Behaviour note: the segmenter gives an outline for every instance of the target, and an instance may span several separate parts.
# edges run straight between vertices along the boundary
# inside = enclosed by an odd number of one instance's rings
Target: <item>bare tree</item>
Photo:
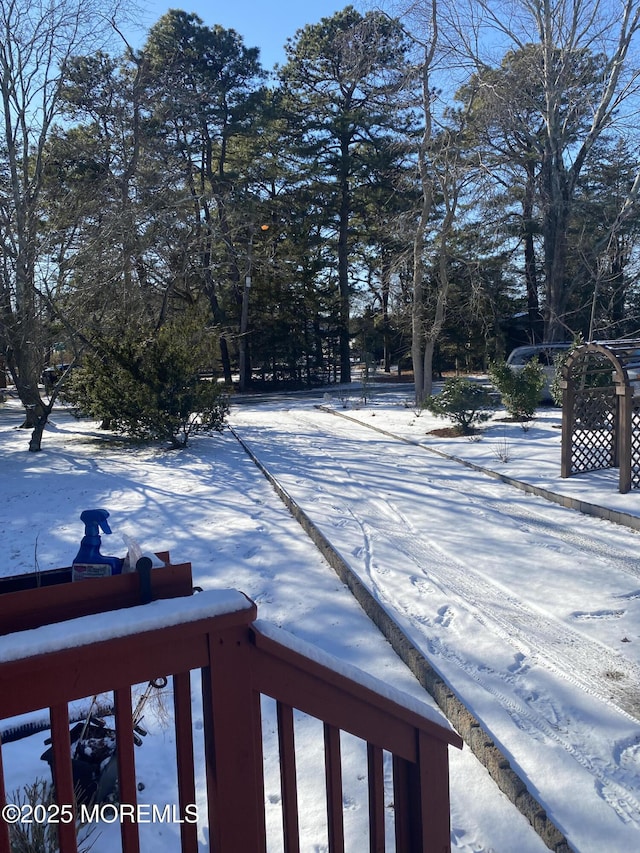
[[[61,0],[53,4],[39,0],[0,0],[0,249],[2,256],[0,271],[0,343],[6,351],[7,363],[26,411],[24,426],[33,430],[29,446],[32,451],[40,450],[42,434],[54,401],[45,402],[39,390],[39,380],[43,364],[43,295],[46,288],[47,247],[42,238],[42,219],[40,205],[48,137],[61,108],[60,94],[67,64],[73,55],[98,49],[113,31],[119,0],[107,5],[98,0]]]
[[[541,121],[539,187],[544,254],[543,261],[545,288],[545,339],[551,341],[565,339],[567,332],[564,318],[569,288],[567,266],[568,236],[579,178],[597,141],[603,133],[630,116],[631,109],[637,110],[639,68],[633,52],[640,27],[640,0],[624,0],[618,5],[602,0],[468,0],[466,7],[458,4],[456,20],[449,23],[458,30],[457,48],[464,47],[468,58],[478,72],[492,64],[495,50],[528,52],[538,60],[529,67],[541,96],[538,101]],[[630,187],[620,213],[621,218],[629,216],[640,188],[640,172]],[[590,76],[580,81],[581,69]],[[599,74],[591,76],[595,62]],[[519,92],[512,92],[510,97],[518,98]],[[618,218],[612,225],[612,230],[620,223]]]
[[[417,103],[422,115],[422,130],[414,154],[417,166],[420,200],[413,237],[413,272],[411,313],[412,357],[416,403],[420,404],[432,393],[434,349],[443,329],[450,282],[449,272],[451,257],[450,243],[459,209],[461,197],[474,170],[464,154],[464,132],[467,116],[466,108],[456,112],[446,108],[439,87],[446,72],[447,60],[440,44],[439,14],[440,10],[438,0],[418,1],[400,9],[399,17],[416,50],[415,73]]]

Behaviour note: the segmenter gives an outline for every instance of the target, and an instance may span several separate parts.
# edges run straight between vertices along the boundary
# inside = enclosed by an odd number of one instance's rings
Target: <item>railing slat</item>
[[[422,815],[422,827],[425,838],[425,849],[437,851],[450,851],[450,805],[448,763],[448,749],[445,745],[427,737],[420,731],[419,736],[419,769],[421,800],[419,807]]]
[[[370,853],[385,853],[385,825],[384,802],[384,778],[383,749],[368,742],[367,747],[368,773],[369,834],[370,840]]]
[[[137,801],[137,790],[136,785],[131,691],[131,686],[118,689],[114,691],[114,703],[116,726],[116,740],[118,764],[118,786],[120,803],[130,804],[136,807]],[[137,821],[131,820],[125,816],[121,823],[121,834],[124,853],[139,853],[140,846]]]
[[[190,672],[174,673],[173,678],[177,772],[178,798],[181,819],[185,819],[185,806],[196,803],[196,795],[194,769],[194,759]],[[181,837],[181,853],[197,853],[198,848],[197,831],[197,824],[184,822],[180,825]]]
[[[0,853],[10,853],[9,825],[4,820],[0,820]],[[6,804],[6,796],[3,765],[2,754],[2,740],[0,736],[0,805]]]
[[[329,853],[344,853],[344,831],[342,793],[342,776],[340,742],[340,730],[331,725],[324,723],[324,730],[326,791],[328,830],[328,843]]]
[[[53,756],[52,765],[52,773],[58,806],[71,805],[75,810],[74,783],[71,756],[68,707],[66,703],[50,707],[51,732]],[[62,853],[77,853],[77,843],[75,822],[59,824],[58,829],[59,846]]]
[[[420,842],[421,830],[420,824],[416,825],[416,816],[413,812],[411,805],[415,775],[412,771],[415,765],[395,755],[393,755],[393,781],[396,849],[405,853],[422,853],[423,848]]]
[[[297,789],[295,747],[293,711],[291,707],[278,702],[277,707],[278,740],[279,744],[281,789],[283,818],[284,849],[286,853],[300,853],[299,838],[298,804]]]

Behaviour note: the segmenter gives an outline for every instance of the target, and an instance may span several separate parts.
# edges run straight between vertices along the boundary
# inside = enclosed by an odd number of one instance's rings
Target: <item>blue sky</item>
[[[276,62],[281,64],[285,62],[284,45],[287,39],[295,34],[296,30],[307,24],[317,23],[324,17],[329,17],[349,5],[348,0],[276,0],[272,2],[260,2],[256,0],[227,0],[223,2],[213,0],[190,0],[184,3],[161,0],[143,0],[140,7],[145,11],[140,17],[146,32],[170,7],[196,13],[208,27],[217,24],[229,29],[234,29],[242,36],[246,47],[259,47],[262,65],[267,70],[271,70]],[[358,7],[357,1],[350,4]]]

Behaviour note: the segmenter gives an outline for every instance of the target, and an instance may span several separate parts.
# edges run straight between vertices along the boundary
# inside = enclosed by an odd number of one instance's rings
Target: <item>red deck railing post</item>
[[[209,636],[209,665],[203,672],[203,706],[211,849],[225,853],[235,851],[249,851],[259,853],[266,850],[266,833],[264,813],[264,794],[260,720],[256,713],[257,698],[252,688],[250,648],[248,628],[244,627]]]
[[[409,762],[397,756],[393,760],[396,848],[409,853],[450,853],[450,814],[448,768],[448,745],[427,736],[424,732],[417,732],[418,762]]]
[[[393,755],[393,787],[395,834],[396,849],[408,853],[424,853],[418,845],[421,839],[422,827],[416,820],[416,816],[413,812],[411,802],[415,777],[412,764],[397,755]]]
[[[342,773],[340,739],[340,730],[326,723],[324,723],[324,751],[327,807],[328,841],[329,853],[344,853],[344,834]]]
[[[384,783],[384,773],[383,750],[379,747],[368,743],[367,748],[368,782],[369,826],[370,840],[370,853],[384,853],[385,849]]]
[[[10,853],[9,824],[2,820],[0,820],[0,853]],[[2,756],[2,739],[0,736],[0,803],[4,804],[6,802],[6,798],[3,763]]]
[[[419,767],[423,832],[427,840],[426,849],[441,853],[450,852],[450,804],[448,762],[448,749],[447,745],[427,737],[423,732],[419,732]]]

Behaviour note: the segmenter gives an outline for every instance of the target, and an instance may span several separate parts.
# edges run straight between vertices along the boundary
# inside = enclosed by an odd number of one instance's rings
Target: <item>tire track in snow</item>
[[[491,695],[507,712],[517,726],[529,736],[554,742],[572,756],[575,761],[594,777],[604,798],[624,822],[640,826],[640,801],[636,794],[636,778],[631,774],[626,785],[613,777],[620,775],[620,769],[594,753],[590,747],[576,743],[569,737],[569,732],[549,722],[545,713],[538,712],[530,701],[518,701],[516,691],[508,692],[499,685],[517,687],[519,673],[528,670],[533,662],[541,664],[585,691],[624,712],[623,707],[595,687],[602,679],[586,677],[574,667],[574,676],[568,675],[568,661],[561,651],[576,650],[575,633],[566,628],[559,644],[559,653],[550,656],[543,651],[551,641],[551,632],[563,627],[554,620],[544,620],[534,613],[529,613],[527,623],[515,621],[527,615],[527,608],[515,596],[509,596],[508,608],[500,597],[500,609],[504,612],[496,619],[495,602],[488,604],[495,592],[488,583],[478,596],[477,576],[463,577],[465,582],[461,584],[458,570],[456,582],[451,579],[451,557],[437,551],[434,546],[425,548],[424,538],[398,532],[397,526],[384,530],[384,512],[372,522],[371,515],[365,525],[358,517],[367,545],[365,563],[372,591],[381,602],[396,612],[403,613],[416,630],[415,642],[431,660],[440,659],[456,666]],[[426,619],[417,602],[412,604],[391,593],[384,583],[372,577],[372,568],[375,563],[375,540],[381,534],[415,565],[425,578],[427,584],[437,586],[445,595],[455,597],[457,606],[472,612],[476,620],[519,650],[516,656],[520,666],[509,673],[474,666],[441,637],[425,634],[424,629],[439,624],[447,628],[453,618],[450,606],[441,608],[436,619]],[[410,522],[390,503],[389,510],[411,531]],[[584,668],[586,657],[580,654],[572,665]],[[596,653],[608,652],[607,648],[597,644]],[[469,570],[460,564],[456,568],[467,574]],[[470,590],[476,600],[472,602],[466,597]],[[419,578],[413,578],[413,585],[419,587]]]
[[[640,667],[623,657],[617,652],[578,633],[560,621],[542,614],[523,602],[518,596],[492,582],[467,563],[456,560],[415,529],[397,505],[389,502],[389,513],[375,512],[375,502],[370,502],[367,526],[386,538],[390,545],[408,557],[430,581],[435,581],[444,593],[454,595],[460,605],[472,613],[478,622],[510,643],[520,652],[541,663],[562,677],[635,719],[640,720]],[[620,673],[607,682],[606,692],[601,689],[605,673]]]
[[[340,516],[333,529],[345,526],[347,516],[360,528],[362,545],[357,553],[372,592],[386,606],[404,615],[419,636],[415,638],[432,658],[446,660],[462,670],[500,703],[517,725],[530,736],[549,740],[559,745],[594,777],[603,797],[624,822],[640,826],[640,804],[631,778],[628,787],[619,781],[620,769],[602,756],[596,756],[571,738],[571,732],[560,730],[530,703],[518,700],[517,691],[507,692],[518,683],[519,674],[530,668],[521,666],[504,673],[475,667],[441,638],[426,633],[424,629],[438,624],[446,628],[452,617],[451,608],[441,608],[436,619],[428,618],[419,606],[420,588],[435,586],[482,625],[517,650],[516,660],[539,664],[629,716],[639,719],[640,703],[637,686],[640,682],[640,668],[606,646],[591,640],[528,606],[519,598],[444,552],[424,533],[416,529],[394,501],[383,495],[371,496],[371,486],[362,486],[357,474],[342,464],[341,471],[353,485],[367,491],[366,518],[341,501],[338,507],[336,498],[341,497],[338,483],[335,491],[319,485],[313,506],[303,507],[328,538],[332,539],[331,521],[323,511],[317,519],[317,495],[322,495]],[[381,539],[405,556],[413,570],[408,581],[418,594],[401,598],[392,591],[394,584],[385,584],[385,573],[376,568],[375,541]],[[317,445],[319,436],[314,436],[314,446],[304,446],[310,442],[303,432],[297,435],[289,433],[289,448],[300,444],[307,465],[321,464],[328,450]],[[619,673],[621,664],[627,669],[619,681],[613,680],[602,691],[603,671]],[[305,428],[323,429],[317,422],[289,412]],[[439,480],[431,485],[441,491],[451,486]],[[494,502],[495,511],[510,517],[509,513]],[[333,430],[328,438],[335,444],[336,437]],[[582,543],[579,537],[572,536],[577,547]],[[540,519],[546,529],[553,523]],[[455,490],[470,499],[458,486]],[[477,504],[484,504],[484,499],[474,499]]]

